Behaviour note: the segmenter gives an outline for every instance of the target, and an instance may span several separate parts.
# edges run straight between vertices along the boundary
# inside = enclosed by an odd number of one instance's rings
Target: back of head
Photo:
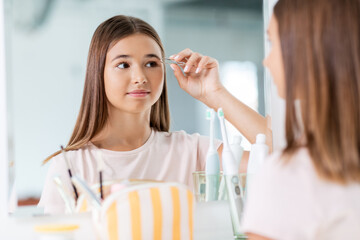
[[[325,179],[341,183],[360,182],[360,45],[360,0],[280,0],[273,9],[278,25],[285,72],[286,86],[286,136],[288,145],[284,153],[292,153],[301,145],[302,141],[298,136],[299,131],[309,151],[319,176]],[[294,103],[295,99],[301,99],[302,125],[297,118]]]

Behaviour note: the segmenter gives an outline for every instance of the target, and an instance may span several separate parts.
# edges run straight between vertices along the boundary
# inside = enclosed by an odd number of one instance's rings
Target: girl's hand
[[[224,88],[220,81],[219,76],[219,68],[217,60],[208,56],[204,56],[189,49],[186,49],[176,54],[173,55],[169,58],[177,62],[184,62],[187,64],[183,68],[185,75],[182,72],[180,68],[177,64],[171,64],[172,69],[174,70],[174,74],[179,83],[180,87],[193,97],[201,101],[207,105],[209,105],[209,99],[215,97],[218,91]]]

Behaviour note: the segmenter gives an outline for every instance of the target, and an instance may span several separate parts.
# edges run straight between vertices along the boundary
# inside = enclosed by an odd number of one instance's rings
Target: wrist
[[[222,101],[229,92],[227,90],[223,85],[219,86],[219,87],[205,95],[202,99],[198,99],[201,101],[210,108],[216,110],[221,107],[221,103]]]

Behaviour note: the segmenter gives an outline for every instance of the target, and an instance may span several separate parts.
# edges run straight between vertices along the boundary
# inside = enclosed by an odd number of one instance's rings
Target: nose
[[[134,79],[134,83],[137,84],[143,84],[147,83],[147,79],[145,78],[141,79]]]
[[[141,68],[136,68],[133,73],[132,80],[133,78],[133,83],[136,84],[143,84],[147,83],[147,79],[144,73]]]

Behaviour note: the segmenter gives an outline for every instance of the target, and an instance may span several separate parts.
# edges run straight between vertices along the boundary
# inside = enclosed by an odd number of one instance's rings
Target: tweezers
[[[160,61],[163,62],[165,64],[176,64],[180,66],[184,66],[186,63],[187,62],[177,61],[176,61],[172,59],[168,58],[164,58],[164,59]]]

